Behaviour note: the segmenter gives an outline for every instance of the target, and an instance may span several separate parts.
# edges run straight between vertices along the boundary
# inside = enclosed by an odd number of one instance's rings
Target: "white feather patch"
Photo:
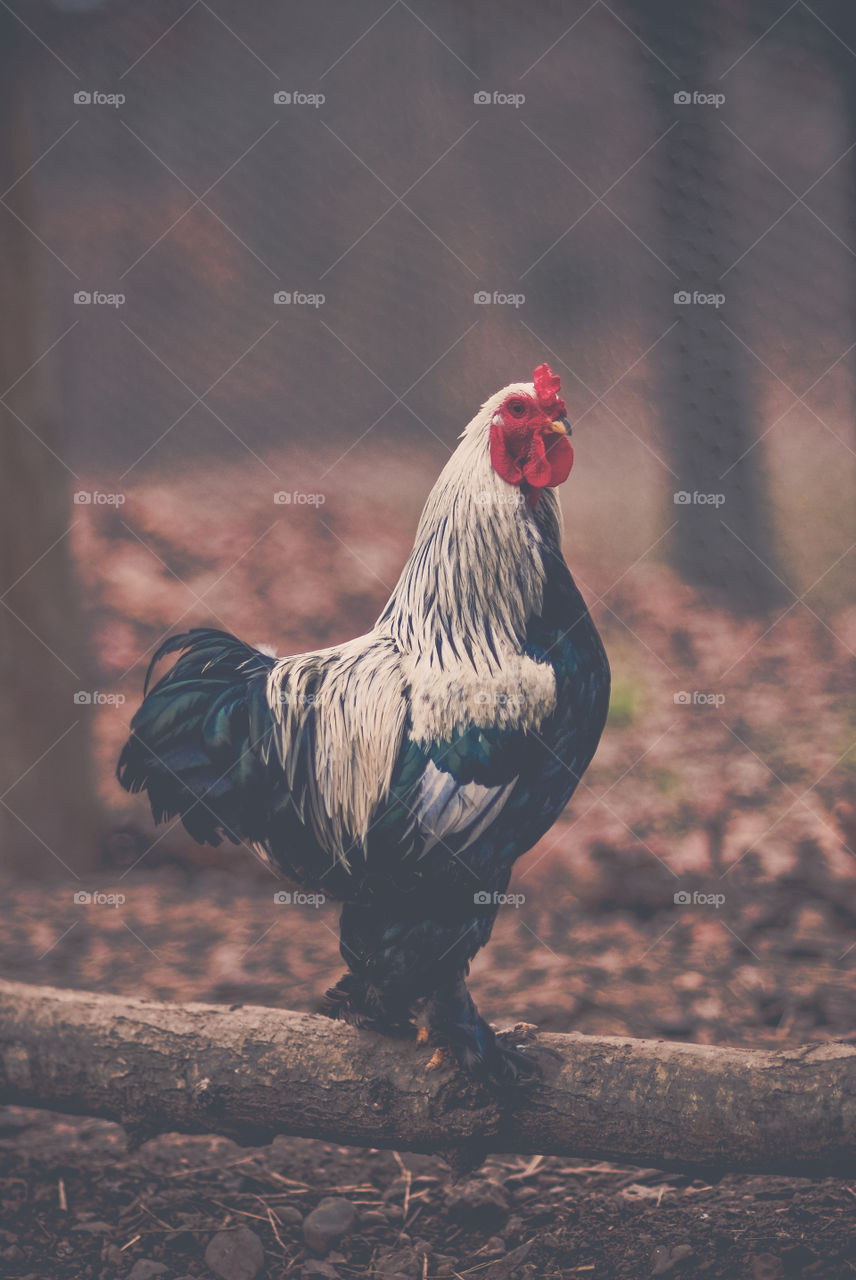
[[[404,658],[403,663],[410,687],[412,727],[412,737],[423,747],[433,741],[449,739],[454,731],[472,725],[483,728],[522,729],[538,730],[544,719],[552,713],[556,704],[556,678],[551,664],[537,662],[527,655],[517,654],[503,659],[501,667],[485,675],[462,663],[439,671],[427,658]]]
[[[469,847],[490,823],[496,819],[517,781],[517,776],[501,786],[488,787],[474,782],[461,784],[430,760],[421,779],[416,809],[420,828],[428,837],[419,857],[425,856],[437,843],[446,842],[450,837],[466,833],[468,837],[465,844],[458,849],[458,853]]]
[[[267,697],[278,727],[278,748],[292,799],[302,820],[309,822],[320,845],[345,863],[345,849],[356,839],[364,839],[379,805],[389,792],[393,770],[403,736],[407,709],[406,692],[398,654],[390,639],[372,633],[344,645],[280,660],[268,676]],[[296,776],[308,733],[315,745],[309,761],[303,758],[301,776]]]

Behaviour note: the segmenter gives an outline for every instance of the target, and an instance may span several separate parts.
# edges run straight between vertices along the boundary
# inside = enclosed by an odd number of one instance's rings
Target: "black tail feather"
[[[147,791],[156,823],[180,814],[187,831],[200,843],[219,844],[223,836],[235,843],[264,839],[270,797],[268,769],[273,721],[266,695],[267,675],[276,661],[219,629],[201,628],[169,638],[155,653],[145,678],[144,701],[131,722],[131,734],[120,756],[116,774],[121,785],[130,792]],[[181,655],[172,668],[149,690],[152,674],[160,659],[178,651]]]

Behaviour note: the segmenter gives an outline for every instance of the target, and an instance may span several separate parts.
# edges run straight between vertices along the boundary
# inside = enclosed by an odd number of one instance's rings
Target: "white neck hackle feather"
[[[520,489],[500,478],[490,462],[490,425],[501,404],[510,394],[534,395],[532,383],[515,383],[492,396],[468,425],[427,500],[417,531],[414,548],[376,628],[391,635],[402,654],[411,694],[412,736],[421,742],[446,738],[462,724],[538,727],[555,703],[555,682],[552,668],[523,655],[528,620],[541,609],[546,570],[544,557],[548,542],[561,545],[560,510],[553,491],[544,490],[535,509],[528,508]]]

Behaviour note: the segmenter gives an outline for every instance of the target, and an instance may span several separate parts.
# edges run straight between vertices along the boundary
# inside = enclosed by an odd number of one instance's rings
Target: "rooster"
[[[340,949],[348,971],[324,999],[327,1014],[391,1035],[418,1035],[436,1047],[433,1062],[451,1058],[472,1075],[506,1084],[532,1076],[531,1060],[480,1017],[465,983],[471,959],[488,940],[515,860],[534,845],[563,811],[597,747],[607,714],[610,669],[598,633],[561,554],[561,513],[554,490],[571,472],[573,452],[559,378],[543,363],[528,382],[513,383],[488,399],[467,427],[427,500],[409,559],[383,612],[370,633],[331,648],[283,658],[272,657],[217,629],[195,629],[167,640],[154,656],[118,767],[119,782],[132,793],[146,789],[156,823],[177,815],[199,843],[248,843],[295,882],[341,901]],[[162,656],[182,655],[149,692],[151,672]]]

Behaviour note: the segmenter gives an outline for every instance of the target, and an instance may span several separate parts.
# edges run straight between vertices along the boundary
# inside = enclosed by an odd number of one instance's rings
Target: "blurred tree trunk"
[[[856,141],[856,7],[851,0],[829,0],[826,4],[818,7],[818,16],[828,25],[822,28],[821,37],[824,42],[831,69],[843,98],[845,113],[845,146]],[[853,215],[852,199],[849,231],[843,235],[852,248],[856,250],[856,219]],[[856,182],[856,148],[849,155],[851,183]]]
[[[626,12],[631,26],[677,76],[646,55],[655,117],[655,137],[676,124],[652,152],[661,230],[658,252],[676,273],[672,292],[726,293],[727,301],[723,311],[712,305],[675,305],[676,328],[661,347],[660,398],[670,463],[677,473],[676,492],[725,495],[721,506],[691,501],[676,505],[671,555],[685,580],[716,592],[740,611],[765,611],[791,598],[776,576],[780,573],[763,466],[762,446],[753,449],[761,423],[752,378],[746,371],[752,359],[721,320],[740,333],[739,301],[719,279],[743,251],[730,211],[729,140],[717,110],[710,106],[675,104],[676,91],[717,92],[711,49],[717,42],[717,24],[728,17],[727,4],[691,5],[682,0],[633,0]],[[761,26],[761,12],[752,21]]]
[[[88,688],[81,659],[84,651],[78,594],[75,588],[67,533],[71,520],[69,473],[54,456],[63,452],[57,402],[51,391],[47,362],[36,362],[62,330],[62,319],[56,316],[48,333],[43,323],[33,268],[34,253],[42,252],[35,238],[8,209],[0,205],[0,297],[3,301],[0,338],[0,470],[3,480],[0,531],[0,868],[36,876],[62,872],[62,862],[79,874],[97,854],[87,715],[93,708],[74,704],[75,691]],[[0,10],[0,194],[29,226],[35,225],[28,203],[31,193],[29,176],[4,195],[34,160],[28,117],[29,96],[38,80],[29,58],[38,45],[10,15]]]

